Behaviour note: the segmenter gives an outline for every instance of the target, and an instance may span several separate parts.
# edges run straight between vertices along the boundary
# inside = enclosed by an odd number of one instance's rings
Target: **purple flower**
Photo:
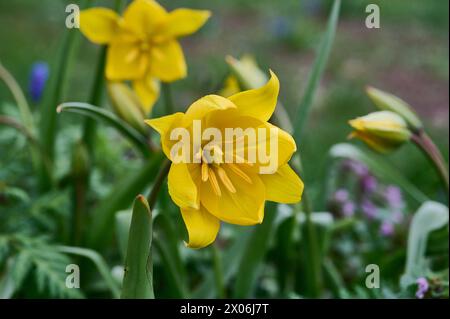
[[[360,177],[362,177],[368,174],[368,169],[365,165],[360,162],[359,162],[352,160],[348,160],[343,163],[343,169],[354,173],[356,175]]]
[[[386,221],[382,223],[380,227],[380,232],[383,236],[388,237],[392,236],[394,233],[394,227],[392,223]]]
[[[278,17],[273,21],[272,25],[272,29],[274,34],[277,38],[284,38],[288,36],[292,31],[291,29],[292,29],[291,25],[289,24],[289,20],[283,17]]]
[[[38,62],[33,64],[30,75],[29,82],[29,93],[31,97],[32,101],[36,103],[40,101],[49,75],[49,68],[47,63],[43,62]]]
[[[361,208],[364,215],[368,218],[372,220],[376,218],[378,212],[378,208],[369,200],[368,199],[364,199],[361,205]]]
[[[423,299],[425,295],[425,294],[429,289],[429,284],[426,278],[422,277],[419,277],[416,282],[418,286],[416,294],[416,297],[419,299]]]
[[[335,201],[342,204],[343,203],[345,203],[349,198],[349,194],[347,190],[345,189],[339,189],[334,193],[334,197],[333,195]]]
[[[350,217],[354,215],[355,209],[355,205],[352,201],[348,201],[344,203],[342,207],[342,214],[347,217]]]
[[[396,186],[391,185],[386,188],[386,189],[384,193],[384,196],[391,207],[397,209],[403,208],[403,199],[402,194],[400,188]]]
[[[364,175],[366,176],[361,177],[360,181],[361,185],[362,191],[364,194],[370,194],[374,192],[377,188],[378,184],[377,179],[373,176],[369,174]]]

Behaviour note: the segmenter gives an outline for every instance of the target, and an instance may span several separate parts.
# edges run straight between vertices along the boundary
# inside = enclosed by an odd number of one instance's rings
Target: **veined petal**
[[[225,98],[218,95],[208,95],[196,101],[190,106],[186,112],[186,120],[191,121],[196,119],[200,119],[204,118],[204,116],[213,111],[220,110],[232,109],[236,109],[236,106],[229,100]]]
[[[202,182],[200,188],[200,200],[203,206],[213,215],[221,220],[232,224],[243,225],[254,225],[262,222],[263,218],[263,211],[261,208],[265,200],[265,186],[257,174],[250,172],[244,172],[251,178],[251,184],[236,174],[225,164],[223,168],[235,188],[235,192],[230,192],[224,184],[219,180],[219,186],[221,189],[221,194],[219,195],[214,192],[209,181]]]
[[[109,46],[107,56],[106,77],[112,81],[131,80],[143,78],[148,65],[148,56],[140,54],[135,44],[131,43],[114,42]]]
[[[187,229],[189,237],[189,241],[186,245],[191,248],[202,248],[210,244],[215,241],[217,235],[220,228],[220,223],[219,219],[208,213],[204,207],[199,207],[201,208],[197,210],[192,208],[181,208],[181,213]]]
[[[156,1],[150,0],[134,0],[127,8],[123,15],[124,21],[124,28],[128,29],[134,33],[142,39],[146,38],[148,39],[160,25],[164,23],[168,16],[167,11],[160,5]]]
[[[80,29],[83,34],[91,41],[98,44],[105,44],[110,42],[115,37],[118,27],[119,16],[111,9],[103,8],[93,8],[81,11],[80,16]]]
[[[240,92],[228,98],[237,106],[237,107],[241,115],[253,117],[265,122],[269,120],[275,109],[277,102],[279,91],[279,81],[276,75],[271,70],[271,79],[262,87],[257,89]]]
[[[265,174],[259,175],[264,184],[266,189],[266,200],[282,203],[296,203],[300,201],[303,193],[304,185],[302,181],[292,169],[288,163],[278,168],[277,172],[273,174]]]
[[[158,78],[162,81],[167,82],[171,82],[185,77],[187,73],[187,67],[182,49],[179,43],[175,40],[171,40],[159,44],[153,47],[150,52],[150,74],[154,77]]]
[[[195,209],[199,209],[199,199],[198,194],[197,187],[190,175],[187,164],[183,163],[177,163],[179,164],[172,163],[168,176],[168,185],[169,193],[173,201],[180,207],[190,207]]]
[[[173,146],[177,141],[170,140],[170,134],[172,129],[182,127],[184,117],[184,113],[178,112],[173,114],[155,119],[145,120],[145,123],[152,127],[154,129],[160,134],[162,147],[164,154],[171,160],[171,154],[170,152]]]
[[[157,79],[149,77],[150,76],[145,76],[144,78],[133,81],[133,88],[138,96],[141,102],[144,107],[144,113],[149,114],[158,98],[160,93],[160,83]]]
[[[211,12],[206,10],[195,10],[189,9],[181,8],[170,12],[166,24],[167,22],[166,29],[162,32],[170,36],[175,37],[179,37],[188,35],[194,33],[204,25],[211,15]]]

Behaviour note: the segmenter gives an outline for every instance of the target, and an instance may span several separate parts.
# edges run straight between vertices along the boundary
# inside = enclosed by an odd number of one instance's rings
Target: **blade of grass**
[[[329,18],[325,34],[318,50],[317,56],[314,62],[307,84],[305,93],[299,106],[296,111],[295,122],[294,139],[299,143],[301,140],[314,97],[326,66],[331,50],[335,36],[338,22],[341,2],[340,0],[335,0]]]
[[[260,272],[263,260],[267,252],[275,220],[277,204],[268,202],[266,206],[266,211],[264,220],[262,224],[257,226],[251,236],[249,241],[246,246],[244,255],[240,262],[233,293],[233,298],[247,298],[251,297],[255,287],[256,281]]]
[[[76,113],[93,118],[99,120],[103,121],[116,129],[124,136],[130,140],[144,155],[149,156],[150,150],[146,138],[141,134],[125,122],[112,113],[102,108],[85,103],[77,102],[68,102],[62,104],[58,106],[57,111],[58,113],[65,112],[69,112]]]
[[[125,264],[125,271],[121,296],[122,299],[154,299],[153,282],[152,247],[152,214],[149,206],[144,196],[140,195],[135,199],[133,207]]]
[[[112,190],[109,195],[103,199],[93,213],[91,222],[88,227],[86,243],[88,247],[95,248],[101,248],[112,239],[113,229],[114,216],[119,211],[128,208],[137,194],[143,191],[148,184],[152,181],[152,178],[156,173],[160,166],[162,159],[162,154],[155,154],[150,159],[146,159],[143,168],[131,175],[126,179],[117,184]]]
[[[92,261],[97,268],[100,274],[103,278],[108,287],[115,298],[118,298],[120,294],[119,286],[116,281],[113,277],[109,268],[107,264],[100,254],[93,250],[79,247],[65,246],[58,246],[58,250],[63,253],[70,254],[81,256],[87,258]]]

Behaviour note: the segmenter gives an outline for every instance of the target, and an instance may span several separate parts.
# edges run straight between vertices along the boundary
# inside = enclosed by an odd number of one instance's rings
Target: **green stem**
[[[412,136],[412,140],[422,151],[433,164],[435,168],[437,173],[440,178],[444,188],[445,186],[447,197],[449,193],[449,181],[448,168],[443,157],[441,152],[432,140],[425,131],[421,130]]]
[[[160,170],[156,178],[151,191],[149,194],[148,198],[148,202],[151,210],[153,210],[154,206],[155,206],[159,191],[169,171],[171,163],[170,161],[166,159],[162,165]]]
[[[166,114],[173,114],[174,112],[174,105],[172,96],[171,91],[171,87],[169,83],[162,83],[162,91],[165,103],[165,110]]]
[[[224,284],[224,279],[222,267],[222,262],[220,252],[216,244],[214,242],[210,247],[211,252],[212,256],[214,271],[215,281],[217,293],[217,297],[221,299],[227,298],[226,297],[226,296]]]

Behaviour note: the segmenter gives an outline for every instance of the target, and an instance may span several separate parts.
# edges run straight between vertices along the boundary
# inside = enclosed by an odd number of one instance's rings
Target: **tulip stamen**
[[[219,167],[218,166],[217,171],[218,175],[222,182],[228,190],[232,193],[236,193],[236,190],[234,186],[228,176],[226,172],[223,168]]]
[[[252,184],[252,182],[251,178],[236,165],[234,164],[228,164],[231,170],[237,175],[246,181],[247,183]]]
[[[209,176],[208,171],[209,167],[208,169],[208,164],[205,162],[204,161],[201,165],[201,177],[203,182],[206,182],[207,181]]]
[[[210,167],[208,170],[209,180],[211,184],[212,188],[214,192],[217,196],[221,196],[221,190],[216,176],[214,172]]]

